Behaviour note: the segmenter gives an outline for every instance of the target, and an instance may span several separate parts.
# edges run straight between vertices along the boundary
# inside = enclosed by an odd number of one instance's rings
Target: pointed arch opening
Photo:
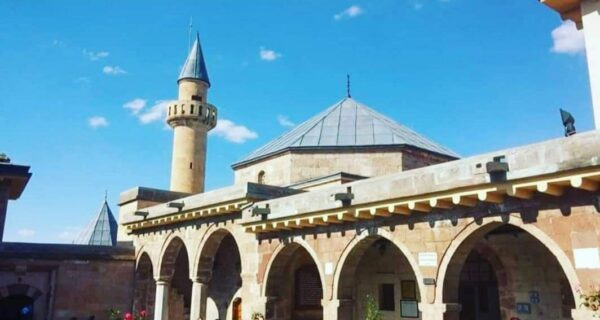
[[[417,277],[408,259],[394,243],[384,237],[372,234],[357,242],[352,248],[347,257],[343,260],[337,286],[337,298],[340,302],[338,313],[338,319],[343,320],[353,319],[357,320],[365,318],[367,307],[367,297],[371,297],[385,319],[420,318],[418,305],[421,298],[421,294]]]
[[[322,306],[323,292],[322,276],[319,270],[318,265],[306,248],[297,243],[288,243],[276,255],[270,266],[266,277],[265,294],[267,299],[266,314],[266,320],[318,320],[323,319],[323,310]]]
[[[448,260],[442,280],[442,302],[450,306],[445,315],[445,319],[474,319],[491,320],[508,319],[526,314],[535,315],[544,315],[544,318],[561,319],[571,319],[571,312],[575,307],[575,298],[569,281],[561,264],[547,246],[552,244],[542,242],[519,226],[494,222],[481,227],[463,240]]]
[[[138,260],[135,273],[135,282],[134,305],[134,310],[138,311],[144,310],[148,313],[150,318],[153,317],[154,311],[156,287],[152,262],[149,256],[146,252],[143,252]]]
[[[200,308],[206,312],[205,319],[229,319],[227,313],[234,302],[236,294],[242,285],[241,270],[241,258],[238,246],[236,241],[232,234],[226,229],[218,229],[208,236],[201,249],[197,267],[197,277],[199,281],[207,285],[207,298],[206,307]],[[238,309],[241,310],[241,304]]]
[[[192,286],[192,283],[190,279],[188,251],[183,241],[178,237],[174,237],[169,243],[162,256],[160,270],[160,278],[169,282],[168,301],[168,309],[169,319],[184,319],[189,318],[190,314]]]

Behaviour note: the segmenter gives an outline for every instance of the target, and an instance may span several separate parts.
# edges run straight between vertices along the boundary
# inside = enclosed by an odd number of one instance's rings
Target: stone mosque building
[[[109,208],[101,210],[86,239],[97,236],[105,240],[101,258],[88,252],[92,273],[104,270],[100,280],[111,283],[125,309],[146,310],[154,320],[242,320],[255,319],[282,320],[364,320],[370,298],[385,319],[464,320],[529,319],[592,319],[595,313],[582,304],[582,293],[600,282],[600,131],[573,134],[569,129],[567,137],[465,158],[411,130],[351,97],[346,97],[232,165],[235,183],[225,188],[204,191],[207,134],[218,121],[218,108],[209,102],[210,80],[197,36],[178,79],[179,97],[168,106],[166,121],[174,132],[170,191],[138,186],[120,194],[117,244],[103,226],[113,225]],[[585,34],[596,125],[600,125],[600,2],[596,0],[541,0],[565,18],[575,21]],[[67,313],[60,315],[50,313],[31,319],[88,319],[84,313]],[[104,297],[96,302],[96,309],[112,304],[116,297]],[[118,260],[118,276],[104,268]],[[7,247],[14,244],[0,246],[0,258]],[[0,298],[9,296],[0,286]],[[15,199],[5,192],[3,199]]]

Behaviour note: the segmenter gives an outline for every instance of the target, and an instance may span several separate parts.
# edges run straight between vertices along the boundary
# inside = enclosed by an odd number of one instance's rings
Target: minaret
[[[207,102],[207,94],[210,83],[200,44],[199,35],[197,34],[195,41],[191,48],[178,80],[179,93],[178,100],[170,103],[166,120],[169,126],[173,128],[174,132],[170,190],[179,192],[192,193],[200,193],[204,191],[205,168],[206,156],[207,132],[216,126],[217,118],[217,108]]]

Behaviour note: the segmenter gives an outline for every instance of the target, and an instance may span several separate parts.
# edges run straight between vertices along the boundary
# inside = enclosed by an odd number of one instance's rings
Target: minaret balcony
[[[217,118],[217,108],[209,103],[193,100],[178,100],[170,103],[167,110],[167,123],[172,127],[183,125],[203,125],[207,131],[210,130],[216,126]]]

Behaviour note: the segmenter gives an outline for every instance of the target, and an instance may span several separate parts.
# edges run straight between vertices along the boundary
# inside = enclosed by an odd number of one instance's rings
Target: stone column
[[[419,306],[419,310],[421,313],[421,319],[424,320],[443,320],[444,318],[444,314],[446,311],[446,305],[444,304],[436,304],[420,303]]]
[[[205,320],[206,316],[207,294],[208,289],[208,285],[202,282],[197,278],[191,278],[192,282],[192,294],[191,299],[190,320]]]
[[[600,35],[600,1],[596,0],[582,0],[581,5],[582,19],[586,45],[586,55],[588,63],[588,67],[593,107],[594,120],[596,129],[600,129]]]
[[[585,320],[594,319],[595,317],[595,313],[590,310],[589,310],[582,307],[578,309],[572,309],[572,319],[575,320]]]
[[[323,313],[323,319],[326,320],[338,320],[338,316],[339,300],[337,299],[327,300],[323,299],[322,301]]]
[[[4,241],[3,240],[3,236],[5,225],[5,221],[7,212],[8,198],[8,186],[4,185],[0,182],[0,242]]]
[[[155,301],[154,316],[154,320],[168,320],[169,291],[170,285],[169,281],[161,280],[156,280],[156,290]]]

